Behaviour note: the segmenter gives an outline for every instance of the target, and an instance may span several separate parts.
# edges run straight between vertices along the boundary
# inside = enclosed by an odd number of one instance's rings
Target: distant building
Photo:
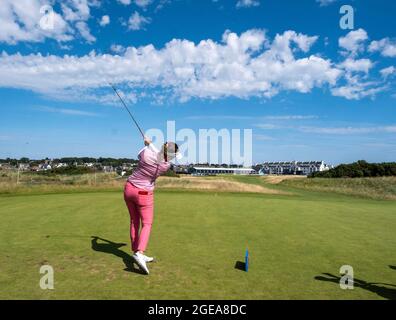
[[[44,171],[51,170],[52,168],[52,166],[50,164],[46,163],[42,164],[41,163],[38,167],[39,172],[40,171]]]
[[[1,169],[8,170],[14,169],[12,165],[8,163],[1,163],[0,166]]]
[[[261,169],[259,170],[259,174],[268,175],[309,175],[315,172],[320,172],[330,170],[332,167],[328,165],[323,161],[314,161],[304,162],[293,161],[289,162],[266,162],[261,165]]]
[[[137,167],[137,163],[123,163],[122,168],[123,171],[126,171],[135,169]]]
[[[194,175],[214,175],[223,174],[244,175],[249,175],[258,173],[253,169],[249,168],[226,168],[206,167],[193,167],[190,169],[190,173]]]
[[[103,166],[103,172],[108,173],[114,172],[115,170],[113,166]]]
[[[173,167],[173,171],[177,174],[189,174],[190,172],[191,166],[185,165],[176,165]]]
[[[20,171],[26,171],[30,170],[30,164],[28,163],[20,163],[18,167]]]
[[[68,164],[66,163],[59,163],[54,166],[57,168],[61,168],[68,167]]]

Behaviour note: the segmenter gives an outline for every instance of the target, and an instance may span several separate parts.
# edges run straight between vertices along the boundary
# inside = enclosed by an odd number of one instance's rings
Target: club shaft
[[[143,138],[145,137],[143,131],[137,122],[132,114],[124,101],[120,95],[117,90],[114,86],[115,85],[110,84],[110,85],[116,94],[119,98],[125,108],[129,114],[131,118],[140,132]]]

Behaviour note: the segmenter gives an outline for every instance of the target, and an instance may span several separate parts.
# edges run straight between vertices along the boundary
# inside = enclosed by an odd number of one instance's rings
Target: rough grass
[[[275,175],[272,175],[268,176],[263,176],[262,179],[266,180],[264,181],[270,184],[278,184],[286,180],[298,180],[307,179],[307,177],[305,176],[287,175],[281,175],[279,176]]]
[[[396,200],[396,177],[381,177],[377,178],[324,178],[302,179],[284,179],[279,185],[313,191],[328,192],[340,194],[350,195],[373,199],[386,200]]]
[[[291,195],[300,190],[349,195],[372,199],[385,200],[396,200],[396,177],[370,178],[353,178],[341,179],[319,178],[310,179],[298,176],[267,176],[263,177],[251,176],[244,176],[224,175],[215,177],[205,177],[183,176],[179,178],[171,177],[160,177],[156,184],[158,189],[193,190],[224,192],[254,193],[280,195]],[[71,176],[63,176],[59,175],[49,176],[27,173],[21,174],[17,185],[17,172],[10,172],[0,171],[0,194],[39,194],[81,192],[110,191],[122,190],[125,183],[125,178],[119,177],[116,173],[110,174],[101,173],[95,174],[87,174]]]
[[[236,192],[251,193],[274,194],[288,194],[282,191],[268,188],[264,186],[241,182],[237,181],[233,181],[229,179],[221,177],[211,178],[205,178],[185,176],[178,179],[162,177],[157,181],[157,187],[163,189],[182,189],[201,190],[221,192]]]
[[[58,185],[75,186],[94,186],[103,184],[110,185],[117,185],[121,179],[116,173],[106,173],[71,175],[49,175],[26,172],[21,172],[18,179],[18,174],[14,171],[0,171],[0,187],[15,186],[19,185],[31,187],[37,185],[50,185],[54,186]]]
[[[118,190],[122,188],[125,182],[125,178],[120,178],[116,173],[108,173],[88,174],[68,176],[66,175],[50,175],[50,176],[32,173],[21,173],[18,181],[16,172],[9,172],[0,171],[0,194],[30,194],[45,193],[43,194],[54,193],[81,192],[111,190]]]
[[[81,192],[111,190],[120,190],[124,186],[126,178],[119,177],[117,174],[87,174],[71,176],[63,176],[59,175],[49,176],[27,173],[20,175],[19,181],[18,185],[16,173],[11,172],[4,176],[0,176],[0,194],[35,194],[40,193]],[[257,185],[225,178],[219,178],[184,176],[180,178],[163,176],[158,179],[155,186],[160,189],[183,189],[209,191],[226,192],[258,193],[267,194],[288,194],[279,190],[271,189],[261,185]]]

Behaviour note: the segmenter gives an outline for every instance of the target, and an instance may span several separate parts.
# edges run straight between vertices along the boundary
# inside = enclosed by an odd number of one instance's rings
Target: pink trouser
[[[153,192],[137,188],[129,182],[127,182],[124,191],[124,198],[130,214],[130,233],[132,248],[133,252],[140,251],[145,251],[147,246],[153,221],[154,197]],[[140,232],[139,231],[141,223],[142,225]]]

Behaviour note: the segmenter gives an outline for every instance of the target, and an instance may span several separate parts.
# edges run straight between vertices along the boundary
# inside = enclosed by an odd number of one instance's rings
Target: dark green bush
[[[94,173],[96,169],[85,167],[70,166],[68,167],[63,167],[45,171],[39,171],[38,174],[50,176],[55,175],[77,175],[90,173]]]
[[[386,163],[369,163],[363,160],[361,160],[351,164],[342,164],[328,171],[322,172],[316,172],[309,176],[311,178],[343,178],[348,177],[352,178],[373,177],[396,176],[396,162]]]

